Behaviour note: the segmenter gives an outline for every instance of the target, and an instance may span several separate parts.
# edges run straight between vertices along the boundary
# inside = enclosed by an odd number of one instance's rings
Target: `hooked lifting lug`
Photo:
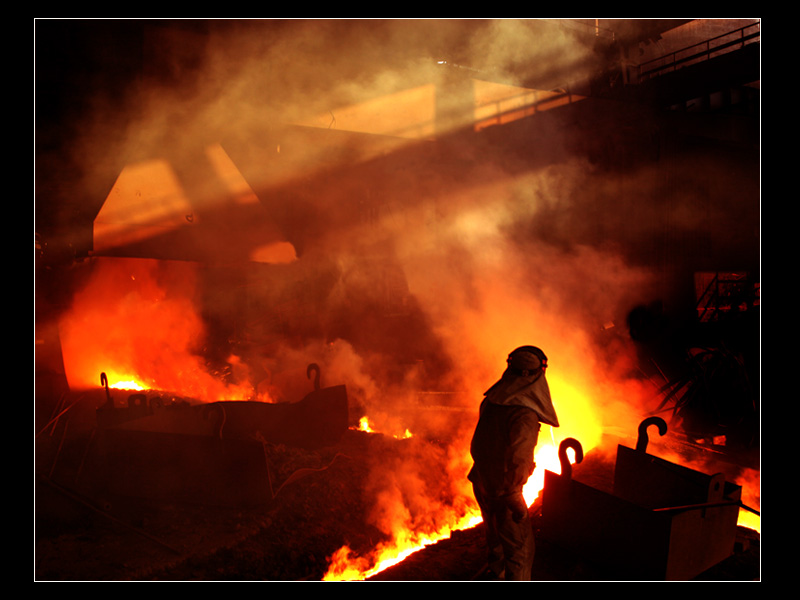
[[[100,378],[101,386],[103,386],[105,390],[107,400],[106,403],[106,408],[113,408],[114,404],[113,399],[110,394],[108,380],[107,376],[105,372],[101,372]]]
[[[307,368],[307,376],[310,380],[312,371],[316,372],[315,373],[314,382],[314,390],[320,390],[320,369],[319,365],[315,363],[310,363]]]
[[[649,441],[647,430],[650,425],[657,425],[659,433],[662,436],[666,434],[667,430],[667,424],[661,417],[649,417],[641,422],[638,429],[638,438],[636,446],[637,451],[645,452]]]
[[[571,480],[572,472],[572,465],[567,456],[567,449],[572,448],[575,452],[575,457],[576,463],[581,463],[583,459],[583,450],[579,441],[573,438],[566,438],[559,445],[558,455],[561,466],[561,476]]]

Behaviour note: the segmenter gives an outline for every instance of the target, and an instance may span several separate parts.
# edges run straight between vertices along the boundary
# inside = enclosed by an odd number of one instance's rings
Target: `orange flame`
[[[555,372],[550,378],[550,385],[563,426],[557,429],[543,425],[535,455],[536,469],[522,491],[528,506],[535,502],[543,489],[545,470],[561,474],[561,463],[558,456],[558,448],[561,441],[569,436],[579,440],[585,453],[595,448],[602,451],[602,438],[604,433],[603,418],[598,412],[601,405],[607,411],[613,411],[614,398],[623,397],[628,399],[644,392],[629,382],[583,384],[578,376],[568,383]],[[365,580],[395,565],[426,546],[447,538],[455,531],[474,527],[481,522],[480,513],[470,494],[470,490],[465,487],[460,500],[464,508],[461,513],[455,510],[437,531],[415,531],[400,519],[394,524],[390,540],[379,545],[367,554],[359,555],[345,545],[330,557],[328,570],[323,579],[327,581],[338,580]],[[615,425],[619,425],[621,430],[636,432],[640,416],[633,411],[627,415],[621,410],[614,417]],[[740,523],[757,530],[758,516],[742,510]],[[472,464],[466,444],[462,444],[460,465]],[[363,431],[374,431],[366,416],[359,425]],[[451,477],[461,477],[466,481],[466,473],[454,468]],[[566,455],[570,463],[576,462],[571,448]],[[677,457],[673,457],[678,462],[686,462]],[[758,481],[758,473],[753,475]]]
[[[143,390],[147,389],[141,384],[134,380],[119,380],[109,384],[109,387],[113,389],[128,390]]]
[[[358,426],[352,427],[349,429],[369,433],[376,433],[375,427],[370,420],[368,416],[364,416],[360,418]],[[396,439],[407,439],[412,437],[412,434],[407,427],[401,434],[391,434]]]
[[[360,420],[358,426],[351,429],[359,431],[370,433],[374,431],[367,416],[363,416]]]
[[[62,319],[59,325],[64,366],[71,389],[88,389],[100,385],[100,373],[106,373],[109,387],[129,389],[160,389],[204,401],[248,399],[253,393],[253,387],[246,381],[227,383],[213,374],[195,350],[202,343],[205,332],[203,324],[192,303],[195,274],[193,265],[137,259],[95,259],[91,279],[82,291],[75,296],[71,310]]]
[[[388,542],[379,545],[368,555],[356,555],[349,546],[344,546],[331,555],[329,568],[322,580],[327,581],[344,581],[365,580],[401,562],[411,555],[430,545],[450,537],[454,531],[469,529],[483,522],[479,510],[474,504],[464,515],[452,515],[452,521],[434,532],[416,532],[402,527],[393,533],[394,538]],[[529,506],[536,500],[543,486],[544,469],[560,473],[561,466],[553,446],[548,444],[537,449],[535,462],[543,468],[537,468],[522,492]],[[574,463],[574,458],[569,459]]]
[[[443,524],[435,531],[413,531],[399,517],[393,527],[390,540],[377,546],[367,555],[358,555],[348,546],[343,546],[330,557],[329,568],[323,579],[327,581],[364,580],[401,562],[407,557],[429,545],[450,537],[453,532],[474,527],[483,521],[469,489],[465,488],[456,503],[462,508],[453,507],[449,515],[445,515],[438,521]],[[560,440],[570,436],[580,438],[585,451],[599,443],[602,433],[600,421],[589,408],[586,395],[573,386],[568,385],[554,377],[550,388],[562,400],[564,412],[572,426],[559,432],[559,438],[555,437],[554,429],[544,424],[534,458],[537,467],[522,492],[529,507],[536,499],[542,490],[545,470],[561,473],[561,466],[557,451]],[[373,427],[365,416],[357,428],[362,431],[374,432]],[[466,443],[459,464],[472,464]],[[466,473],[452,475],[459,476],[466,482]],[[569,456],[570,462],[574,462],[574,456]]]

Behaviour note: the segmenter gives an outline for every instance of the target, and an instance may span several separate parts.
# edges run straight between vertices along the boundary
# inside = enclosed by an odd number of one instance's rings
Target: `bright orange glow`
[[[375,433],[376,431],[374,426],[370,420],[368,416],[363,416],[359,421],[358,426],[352,427],[349,429],[370,433]],[[412,433],[406,428],[403,433],[395,434],[391,434],[393,438],[400,439],[407,439],[412,437]]]
[[[742,486],[742,503],[746,506],[759,512],[759,515],[745,509],[740,509],[738,525],[760,532],[760,472],[753,470],[745,470],[738,479],[736,483]]]
[[[545,469],[560,474],[561,465],[557,455],[559,444],[566,438],[577,438],[585,454],[593,450],[611,453],[622,439],[635,444],[639,424],[653,403],[653,392],[644,382],[624,376],[631,368],[623,351],[615,355],[613,364],[600,361],[595,346],[584,328],[558,313],[561,307],[513,287],[514,274],[503,270],[503,261],[497,261],[495,269],[487,269],[482,280],[482,305],[492,307],[485,311],[458,308],[449,302],[439,332],[445,337],[452,330],[452,342],[471,367],[465,377],[465,386],[473,391],[468,396],[478,399],[502,370],[508,352],[518,346],[533,343],[545,349],[549,357],[548,382],[561,425],[558,429],[543,425],[535,454],[536,469],[523,491],[527,504],[532,504],[542,491]],[[365,554],[355,554],[350,547],[343,547],[331,557],[326,580],[362,580],[371,577],[433,541],[444,539],[456,530],[473,526],[482,520],[468,484],[464,484],[471,462],[469,455],[469,430],[465,438],[453,444],[454,464],[443,466],[443,471],[460,489],[460,508],[436,519],[440,527],[434,531],[417,529],[401,508],[384,509],[395,521],[382,529],[390,535],[389,540]],[[448,287],[445,273],[430,289],[432,295],[440,295]],[[488,263],[496,260],[490,245],[485,244],[486,251],[482,256]],[[431,500],[430,512],[443,510]],[[414,289],[427,290],[425,282],[421,281]],[[375,503],[399,500],[380,497]],[[684,464],[685,460],[678,458],[674,462]],[[476,399],[474,418],[478,417]]]
[[[468,383],[474,387],[473,397],[480,398],[487,385],[504,367],[504,358],[510,350],[531,340],[541,340],[550,357],[561,368],[548,370],[547,378],[562,427],[555,429],[543,424],[534,458],[537,468],[523,491],[527,504],[532,504],[543,487],[544,471],[562,472],[556,449],[564,438],[571,437],[579,440],[585,453],[600,444],[603,433],[603,420],[598,410],[602,405],[611,406],[618,397],[632,392],[616,382],[594,377],[592,353],[579,332],[558,328],[552,332],[542,325],[549,320],[531,320],[529,333],[516,319],[514,315],[535,313],[535,307],[530,298],[499,295],[494,299],[497,309],[489,314],[461,312],[457,330],[460,347],[475,347],[485,354],[475,358],[475,363],[487,365],[486,374],[470,373],[481,380]],[[428,544],[447,538],[454,531],[474,526],[481,522],[480,512],[468,484],[461,487],[460,508],[436,519],[443,524],[435,531],[416,531],[410,529],[402,511],[396,511],[398,516],[391,528],[391,539],[365,556],[354,555],[350,548],[344,547],[331,557],[326,580],[366,579],[387,568]],[[453,462],[458,466],[446,465],[444,469],[447,476],[464,482],[471,463],[468,438],[452,451],[460,454]],[[487,283],[487,290],[495,289]],[[521,306],[513,306],[516,299]],[[508,332],[504,337],[497,332]],[[443,510],[432,506],[431,510]]]
[[[368,556],[362,556],[354,555],[351,549],[347,546],[342,547],[331,557],[329,570],[323,578],[324,581],[347,581],[364,580],[384,570],[401,562],[411,555],[427,546],[447,538],[455,531],[469,528],[478,524],[481,520],[479,514],[472,513],[461,518],[452,525],[432,534],[417,533],[406,530],[399,532],[396,538],[389,543],[380,545]]]
[[[142,385],[133,380],[124,380],[122,381],[117,381],[113,383],[109,383],[109,388],[113,389],[130,390],[145,390],[146,388]]]
[[[416,531],[409,528],[404,520],[404,511],[398,511],[398,517],[392,529],[392,539],[378,546],[367,555],[357,555],[347,546],[340,548],[330,559],[329,569],[323,580],[364,580],[398,563],[426,546],[448,538],[452,532],[473,527],[482,522],[480,512],[467,486],[464,490],[461,511],[454,508],[436,522],[445,523],[434,531]],[[564,412],[574,424],[556,437],[554,428],[543,424],[534,459],[537,467],[523,490],[523,494],[528,505],[532,505],[542,490],[545,470],[561,473],[557,447],[565,437],[575,437],[581,440],[584,452],[599,443],[602,433],[600,422],[588,405],[587,394],[555,378],[551,387],[560,399],[565,408]],[[373,432],[373,427],[365,416],[360,422],[358,429],[362,431]],[[471,464],[467,444],[462,451],[461,464]],[[574,463],[574,455],[568,454],[570,462]]]
[[[100,374],[106,373],[109,387],[129,389],[157,389],[172,392],[201,401],[236,400],[249,399],[254,389],[246,380],[227,383],[210,371],[204,361],[195,351],[204,338],[204,327],[191,302],[195,281],[195,267],[189,263],[173,263],[136,259],[96,259],[93,266],[92,278],[84,289],[75,296],[72,308],[59,324],[64,366],[71,389],[88,389],[100,387]],[[233,356],[230,363],[237,364]]]
[[[330,559],[329,569],[322,580],[329,581],[344,581],[365,580],[401,562],[412,554],[430,545],[450,537],[453,532],[474,527],[482,522],[479,509],[474,505],[462,515],[453,514],[451,522],[434,532],[417,532],[402,528],[394,532],[394,538],[388,542],[379,545],[368,555],[357,555],[347,546],[340,548]],[[526,501],[530,505],[536,500],[543,486],[544,468],[560,473],[560,465],[557,454],[552,445],[546,445],[537,450],[536,461],[541,467],[536,470],[523,491]],[[574,457],[569,460],[574,463]]]
[[[433,248],[414,238],[403,251],[412,268],[418,261],[431,269],[408,269],[409,285],[428,309],[443,339],[458,351],[470,370],[463,385],[477,401],[503,368],[505,356],[513,347],[533,343],[546,349],[551,365],[547,377],[562,427],[543,426],[535,456],[537,467],[522,493],[530,506],[541,493],[545,471],[562,472],[556,448],[567,436],[579,440],[585,453],[599,446],[609,427],[634,435],[644,413],[643,393],[636,383],[607,372],[607,365],[598,365],[596,348],[584,325],[566,311],[567,299],[531,293],[529,281],[517,281],[518,272],[507,269],[506,250],[494,237],[504,223],[505,213],[481,202],[475,211],[463,211],[453,222],[453,238],[482,248],[476,257],[476,270],[481,272],[481,298],[459,305],[461,298],[443,293],[445,289],[462,290],[463,285],[448,286],[450,271],[438,271],[426,252]],[[110,387],[168,390],[203,401],[252,399],[253,389],[245,377],[230,385],[210,371],[195,351],[206,332],[192,302],[196,272],[191,264],[136,260],[97,260],[93,279],[75,299],[73,309],[60,325],[64,362],[70,387],[98,387],[100,372],[107,373]],[[482,519],[465,478],[470,464],[468,439],[453,444],[452,464],[442,465],[442,475],[459,491],[451,505],[425,505],[433,517],[422,527],[408,518],[407,506],[381,506],[382,528],[389,539],[364,555],[357,555],[346,545],[333,554],[325,580],[365,580],[430,544],[448,538],[452,532],[477,525]],[[637,282],[637,273],[601,287],[602,291],[624,290],[630,281]],[[584,254],[577,257],[581,269],[594,268],[596,257]],[[365,415],[356,429],[374,434],[375,426]],[[291,248],[270,248],[271,253],[292,259]],[[392,426],[395,437],[411,437],[409,429]],[[560,271],[542,275],[542,281],[560,278]],[[376,504],[395,501],[387,495],[376,498]],[[742,520],[752,521],[750,513],[743,511]],[[537,264],[549,265],[546,254]],[[618,273],[613,262],[608,273]],[[477,310],[477,306],[490,306],[491,310]]]
[[[358,431],[367,432],[374,432],[367,416],[363,416],[359,421],[359,426],[352,428]]]
[[[737,524],[743,527],[751,529],[760,533],[760,516],[744,509],[740,509],[739,517]]]

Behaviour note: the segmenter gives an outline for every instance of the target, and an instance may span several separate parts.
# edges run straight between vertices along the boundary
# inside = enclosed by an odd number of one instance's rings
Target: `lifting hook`
[[[567,449],[572,448],[575,452],[575,457],[576,463],[581,463],[583,459],[583,450],[579,441],[574,438],[566,438],[559,445],[558,455],[561,466],[561,476],[571,480],[572,472],[572,465],[567,456]]]
[[[638,438],[636,446],[637,451],[645,452],[649,441],[647,430],[650,425],[657,425],[659,433],[662,436],[666,434],[667,430],[667,424],[661,417],[649,417],[641,422],[638,429]]]
[[[107,376],[105,372],[101,372],[100,379],[101,384],[105,389],[106,396],[107,400],[106,405],[107,408],[113,408],[114,406],[113,400],[110,394],[108,380]]]
[[[307,376],[310,380],[312,371],[315,371],[314,383],[314,387],[315,391],[320,389],[320,369],[319,365],[315,363],[310,363],[307,368]]]

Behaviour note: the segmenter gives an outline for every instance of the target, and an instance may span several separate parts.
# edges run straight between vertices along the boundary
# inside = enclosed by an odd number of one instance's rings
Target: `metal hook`
[[[311,379],[311,372],[315,370],[316,374],[314,380],[314,389],[319,391],[320,387],[320,369],[319,365],[315,363],[310,363],[307,368],[307,377]]]
[[[572,472],[572,465],[567,456],[567,449],[572,448],[575,452],[576,463],[582,462],[583,458],[583,450],[579,441],[574,438],[566,438],[559,445],[558,455],[561,466],[561,476],[571,480]]]
[[[105,389],[107,399],[107,403],[106,403],[108,407],[113,407],[113,400],[110,394],[108,380],[107,376],[105,372],[101,372],[100,379],[101,384]]]
[[[217,417],[216,423],[214,423],[215,429],[213,433],[213,437],[222,440],[222,431],[227,419],[226,411],[223,406],[217,403],[212,404],[203,406],[202,413],[203,418],[207,420],[213,415]]]
[[[647,430],[650,425],[657,425],[661,436],[665,435],[667,431],[667,424],[661,417],[649,417],[641,422],[638,429],[638,438],[636,448],[637,451],[645,452],[649,441]]]

